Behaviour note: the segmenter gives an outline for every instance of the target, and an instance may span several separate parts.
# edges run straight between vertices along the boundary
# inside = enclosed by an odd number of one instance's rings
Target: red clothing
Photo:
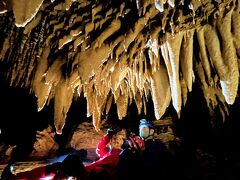
[[[102,168],[105,168],[109,170],[110,171],[114,169],[117,165],[119,161],[119,154],[120,154],[122,150],[117,148],[111,148],[109,147],[109,143],[111,139],[108,135],[104,135],[103,137],[98,144],[96,149],[96,153],[99,155],[100,159],[86,166],[87,170],[98,170]]]
[[[10,180],[38,180],[44,179],[48,180],[52,180],[55,175],[56,174],[52,173],[47,175],[45,175],[45,172],[46,166],[41,166],[39,167],[34,169],[30,171],[27,171],[19,173],[14,177],[10,178]]]
[[[114,174],[115,171],[119,161],[119,154],[120,154],[122,150],[120,149],[114,148],[110,148],[108,145],[111,139],[108,135],[104,135],[104,136],[97,145],[96,152],[100,157],[100,159],[90,164],[85,166],[87,172],[91,172],[93,171],[97,173],[105,172],[111,175]],[[45,172],[46,166],[42,166],[29,171],[19,173],[13,178],[11,179],[18,180],[46,180],[51,180],[54,178],[55,174],[54,173],[48,174],[50,175],[45,176]]]
[[[103,158],[110,155],[119,155],[121,151],[121,149],[113,148],[115,147],[111,148],[110,149],[109,144],[111,139],[108,135],[104,135],[103,137],[98,144],[96,150],[97,155],[102,159]]]

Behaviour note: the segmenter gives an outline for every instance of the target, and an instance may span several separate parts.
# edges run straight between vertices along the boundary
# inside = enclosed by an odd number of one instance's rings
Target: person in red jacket
[[[81,163],[76,156],[67,157],[62,163],[66,165],[55,175],[54,180],[66,179],[66,177],[73,177],[76,179],[86,180],[91,179],[98,179],[111,180],[116,179],[117,171],[120,158],[124,152],[128,151],[129,152],[136,153],[136,147],[141,152],[144,148],[144,140],[139,137],[132,134],[130,138],[123,142],[122,148],[116,148],[111,146],[111,139],[116,130],[109,128],[106,133],[101,139],[97,145],[96,152],[99,157],[98,161],[95,161],[90,164],[84,166],[80,165]],[[79,174],[73,173],[77,171]],[[67,160],[68,158],[73,160]]]
[[[105,179],[113,179],[114,175],[115,177],[116,168],[118,164],[119,160],[119,156],[122,151],[122,149],[114,147],[112,147],[111,143],[112,135],[116,133],[114,129],[113,128],[109,128],[108,130],[107,128],[107,133],[103,136],[97,145],[96,150],[96,154],[98,155],[99,159],[86,166],[86,170],[87,169],[91,171],[95,174],[100,174],[104,175]]]
[[[109,128],[98,144],[95,152],[99,155],[99,160],[85,166],[84,165],[80,156],[76,154],[71,154],[66,157],[62,162],[54,163],[46,166],[42,166],[34,169],[30,171],[19,173],[16,175],[11,175],[9,179],[16,180],[39,180],[44,179],[51,180],[61,180],[68,179],[68,180],[72,179],[76,180],[81,179],[81,180],[96,179],[115,179],[116,175],[117,168],[121,154],[125,151],[129,150],[134,153],[138,150],[142,151],[144,148],[144,141],[137,136],[131,135],[131,137],[123,143],[122,147],[123,149],[111,147],[110,143],[112,137],[115,132],[112,128]]]
[[[106,133],[99,142],[96,149],[96,152],[100,159],[96,161],[87,166],[86,167],[93,170],[98,170],[98,173],[102,171],[103,171],[108,174],[109,179],[114,179],[116,175],[118,170],[121,169],[120,165],[124,164],[123,161],[126,162],[137,157],[136,154],[145,150],[145,147],[144,140],[138,136],[131,132],[127,139],[128,140],[123,140],[121,148],[112,147],[111,144],[111,139],[113,135],[115,132],[112,128],[108,128]]]

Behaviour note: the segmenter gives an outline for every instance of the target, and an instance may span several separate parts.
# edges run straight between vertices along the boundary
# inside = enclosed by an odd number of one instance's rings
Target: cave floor
[[[174,166],[177,168],[172,168],[170,165],[170,172],[175,173],[178,179],[191,180],[240,180],[240,160],[239,149],[231,148],[234,150],[223,153],[215,154],[211,154],[202,149],[195,149],[193,148],[189,149],[185,147],[178,151],[177,152],[178,148],[175,149],[178,155],[173,157],[177,159],[176,160]],[[74,135],[71,144],[72,147],[78,150],[82,148],[87,150],[87,156],[83,164],[87,164],[95,160],[97,160],[97,156],[95,152],[96,145],[99,140],[102,136],[105,131],[104,129],[102,133],[96,133],[90,125],[86,123],[84,126],[81,126]],[[62,161],[64,157],[63,155],[62,159],[57,158],[38,161],[28,160],[30,161],[18,162],[14,163],[13,168],[13,172],[16,173],[28,171],[37,167],[58,161]],[[4,168],[7,164],[0,164],[0,176]]]
[[[179,177],[181,177],[185,179],[186,180],[216,180],[214,179],[223,180],[239,180],[240,178],[240,161],[237,159],[225,159],[221,161],[217,162],[215,158],[215,157],[205,153],[198,150],[196,157],[196,161],[188,164],[185,162],[178,168],[182,169],[177,171],[180,172]],[[48,160],[38,161],[32,161],[18,162],[14,163],[13,168],[14,166],[13,172],[16,173],[30,170],[37,167],[48,164],[49,162],[53,162],[56,160],[52,159],[46,159]],[[88,151],[88,155],[84,164],[87,164],[93,161],[97,158],[94,154],[94,150],[92,149],[87,149]],[[0,176],[2,172],[6,164],[1,164],[0,167]]]
[[[46,164],[50,164],[58,161],[62,161],[66,156],[67,155],[63,155],[53,159],[49,159],[38,161],[31,161],[15,162],[13,165],[13,173],[15,174],[22,172],[29,171],[33,169],[41,166],[45,166]],[[89,152],[88,153],[87,157],[84,162],[85,166],[86,165],[96,160],[97,160],[97,155],[95,153],[95,149],[90,148],[86,150]],[[0,164],[0,177],[2,173],[2,172],[7,164]]]

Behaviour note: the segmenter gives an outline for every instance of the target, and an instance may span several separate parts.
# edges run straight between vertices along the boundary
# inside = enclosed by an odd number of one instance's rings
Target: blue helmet
[[[141,119],[140,121],[139,128],[143,127],[144,126],[148,126],[150,128],[154,129],[154,123],[150,121],[148,121],[145,119]]]

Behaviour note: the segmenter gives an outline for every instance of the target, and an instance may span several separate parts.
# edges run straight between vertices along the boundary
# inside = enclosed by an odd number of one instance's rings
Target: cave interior
[[[239,179],[240,175],[236,173],[240,166],[240,149],[238,144],[240,136],[240,93],[239,89],[240,53],[240,0],[206,0],[202,1],[194,0],[185,1],[179,0],[172,1],[156,0],[120,1],[50,0],[1,0],[0,5],[0,110],[1,117],[0,124],[0,139],[1,151],[6,150],[2,147],[16,146],[10,158],[15,158],[20,161],[28,161],[33,150],[37,131],[42,131],[50,126],[52,131],[56,133],[54,139],[61,149],[71,146],[71,142],[75,132],[85,123],[98,135],[105,132],[106,127],[115,126],[137,131],[139,120],[145,118],[157,124],[164,124],[164,120],[170,118],[175,141],[179,140],[178,145],[184,150],[183,155],[191,154],[203,158],[206,154],[209,167],[212,155],[216,160],[217,171],[225,169],[225,174],[218,173],[217,177]],[[5,152],[1,152],[1,163],[7,163]],[[42,158],[49,158],[45,153]],[[203,176],[207,179],[211,176]]]

